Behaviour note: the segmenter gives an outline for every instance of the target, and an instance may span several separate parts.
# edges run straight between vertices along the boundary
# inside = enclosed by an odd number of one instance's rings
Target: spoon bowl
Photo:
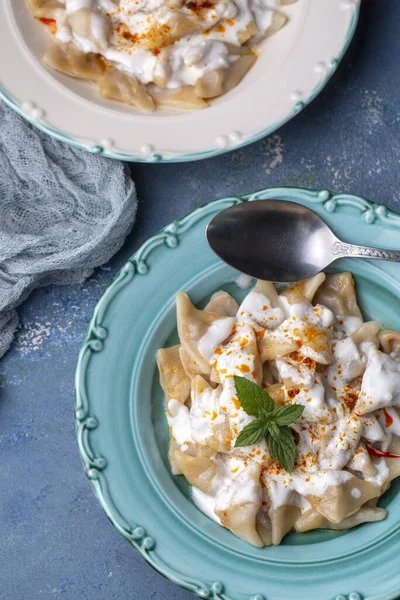
[[[239,271],[256,278],[278,282],[294,282],[313,276],[339,258],[347,256],[370,258],[400,262],[400,252],[393,250],[386,250],[357,246],[345,243],[338,239],[318,214],[300,204],[281,200],[259,200],[232,206],[222,211],[212,219],[207,228],[206,234],[208,242],[215,253],[225,262]]]

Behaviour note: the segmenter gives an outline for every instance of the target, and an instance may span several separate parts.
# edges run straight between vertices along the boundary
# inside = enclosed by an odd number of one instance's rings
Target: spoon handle
[[[361,246],[350,244],[340,241],[335,241],[332,247],[332,250],[335,260],[344,257],[357,257],[370,258],[376,260],[383,260],[395,262],[400,262],[400,251],[392,250],[388,250],[370,247]]]

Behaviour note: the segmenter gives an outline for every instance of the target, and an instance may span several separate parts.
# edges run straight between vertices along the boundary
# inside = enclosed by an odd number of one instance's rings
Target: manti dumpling
[[[271,282],[257,281],[240,304],[224,290],[211,295],[203,311],[194,306],[188,295],[182,292],[177,297],[177,328],[181,344],[160,351],[157,356],[170,433],[169,456],[173,475],[183,474],[191,486],[193,501],[200,510],[244,541],[257,547],[279,545],[290,530],[301,533],[317,528],[339,531],[385,519],[387,512],[377,504],[395,478],[400,476],[400,334],[392,331],[381,332],[377,321],[364,322],[358,306],[354,280],[350,273],[321,274],[278,291]],[[269,392],[273,415],[294,404],[303,406],[301,416],[289,425],[295,446],[294,466],[289,472],[282,466],[264,434],[248,438],[245,445],[235,445],[242,430],[263,416],[241,402],[235,383],[236,375]]]

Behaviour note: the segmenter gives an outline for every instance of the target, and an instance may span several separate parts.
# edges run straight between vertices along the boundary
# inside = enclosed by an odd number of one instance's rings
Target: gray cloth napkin
[[[15,309],[35,287],[52,284],[80,284],[93,272],[93,268],[107,262],[120,247],[134,223],[137,205],[136,191],[127,169],[122,163],[91,154],[56,141],[31,126],[0,101],[0,357],[8,350],[18,324],[18,316]]]

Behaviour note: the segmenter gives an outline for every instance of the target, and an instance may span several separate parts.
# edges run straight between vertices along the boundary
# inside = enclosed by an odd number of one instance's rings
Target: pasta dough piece
[[[239,44],[242,45],[246,43],[250,38],[254,36],[258,33],[258,29],[254,20],[252,20],[244,29],[238,32],[237,39]]]
[[[263,374],[262,379],[262,385],[265,389],[268,386],[272,386],[275,382],[271,364],[270,362],[264,362],[262,366],[262,370]]]
[[[256,529],[257,533],[265,546],[269,546],[272,545],[272,526],[267,509],[266,511],[262,506],[257,514],[256,521]]]
[[[179,352],[180,346],[177,345],[172,347],[158,350],[157,355],[157,362],[160,378],[160,383],[168,402],[171,398],[183,403],[189,398],[191,386],[189,377],[186,374],[181,362]]]
[[[255,546],[260,547],[264,545],[256,530],[256,517],[261,505],[262,497],[261,486],[259,481],[261,465],[252,462],[235,478],[235,483],[225,490],[223,495],[217,495],[215,506],[215,514],[220,518],[222,525],[230,530],[241,539]]]
[[[376,469],[366,448],[364,444],[360,443],[353,456],[346,466],[349,470],[358,472],[365,476],[370,477],[374,476],[376,472]]]
[[[261,362],[270,361],[284,357],[298,350],[300,346],[296,340],[288,338],[289,339],[282,339],[282,337],[273,332],[269,336],[268,331],[259,342],[259,347]]]
[[[111,22],[103,14],[95,13],[88,7],[83,7],[69,14],[68,21],[73,33],[80,38],[87,40],[93,44],[98,50],[105,50],[108,45],[108,38],[111,33]]]
[[[299,494],[288,486],[288,482],[283,475],[276,474],[276,467],[271,463],[271,472],[264,468],[261,477],[261,483],[263,491],[263,501],[257,521],[263,536],[270,537],[270,543],[274,545],[279,545],[286,534],[291,530],[301,511],[298,505],[300,498]]]
[[[300,304],[307,300],[312,303],[314,297],[317,292],[318,288],[322,285],[326,278],[325,274],[321,272],[314,276],[301,282],[287,288],[281,293],[281,296],[285,297],[289,304]]]
[[[232,435],[228,421],[224,413],[220,411],[218,400],[221,393],[221,388],[214,389],[202,376],[198,375],[192,381],[190,419],[193,439],[200,444],[204,444],[217,452],[229,452],[231,448]]]
[[[190,14],[177,11],[175,8],[164,8],[160,13],[161,18],[147,29],[146,34],[140,37],[136,42],[137,47],[151,50],[163,48],[168,46],[190,34],[202,32],[208,30],[217,24],[221,19],[217,12],[205,9],[199,11],[199,14],[194,13]]]
[[[270,37],[276,33],[283,28],[286,24],[288,20],[287,16],[280,12],[276,11],[272,15],[270,27],[268,29],[265,35],[265,37]]]
[[[386,354],[373,347],[368,353],[368,361],[366,369],[363,376],[360,394],[354,410],[359,415],[363,415],[385,407],[400,406],[400,363]]]
[[[223,94],[224,90],[223,85],[225,77],[225,69],[214,69],[205,72],[203,76],[196,81],[195,86],[195,92],[198,97],[206,99],[211,98],[217,97]]]
[[[207,311],[217,313],[223,316],[235,317],[239,308],[238,304],[234,298],[230,294],[225,291],[221,290],[212,295],[211,299],[206,306],[204,310]]]
[[[333,321],[333,314],[322,306],[313,307],[311,301],[317,289],[324,279],[324,273],[321,277],[317,276],[288,288],[281,293],[282,303],[285,307],[288,317],[277,328],[270,332],[266,332],[259,338],[259,348],[262,361],[285,357],[293,352],[298,351],[305,356],[314,360],[321,364],[329,364],[331,360],[331,351],[328,343],[332,335],[332,331],[329,327],[329,323]]]
[[[400,353],[400,333],[391,331],[385,331],[378,334],[379,342],[382,348],[385,353],[390,354],[393,352]]]
[[[296,521],[294,525],[295,531],[303,533],[315,529],[346,530],[367,522],[377,522],[385,519],[387,515],[387,511],[382,508],[375,508],[364,505],[357,512],[337,523],[332,523],[321,514],[315,510],[311,509],[300,516]]]
[[[320,442],[318,446],[319,464],[322,469],[328,469],[341,470],[351,459],[359,446],[363,428],[363,424],[360,418],[352,414],[347,414],[344,410],[340,408],[342,413],[339,419],[333,424],[323,424],[321,428],[325,433],[319,433]]]
[[[314,303],[322,304],[330,309],[335,315],[348,316],[353,316],[362,318],[361,312],[358,306],[353,277],[350,273],[346,272],[337,274],[327,275],[324,281],[316,292],[314,299]]]
[[[283,505],[269,512],[271,524],[272,544],[275,545],[279,545],[285,536],[293,527],[301,512],[299,507],[290,505]]]
[[[224,77],[223,86],[223,92],[224,94],[228,92],[238,85],[243,78],[253,65],[255,62],[257,57],[253,55],[245,55],[239,57],[226,72]]]
[[[275,509],[268,511],[269,510],[262,506],[257,516],[257,532],[265,546],[275,545],[279,545],[287,533],[292,529],[300,514],[300,508],[292,505],[283,505]]]
[[[53,18],[57,15],[57,11],[65,8],[64,3],[57,0],[27,0],[27,6],[32,15],[37,18]]]
[[[81,51],[73,44],[65,43],[67,44],[52,44],[43,56],[43,62],[49,67],[62,73],[76,78],[83,79],[95,82],[99,82],[103,75],[105,70],[105,64],[101,56],[93,53],[85,53]]]
[[[222,318],[220,314],[196,309],[191,302],[187,294],[183,293],[179,293],[176,298],[177,314],[177,324],[179,337],[182,345],[191,358],[196,362],[202,374],[209,374],[211,369],[209,361],[215,348],[226,339],[229,335],[235,319],[228,317]],[[219,322],[211,331],[211,326],[217,322]],[[206,350],[210,357],[203,355]],[[210,339],[205,336],[208,332]],[[200,351],[202,346],[204,347],[203,352]]]
[[[375,346],[377,348],[379,343],[377,335],[379,331],[379,325],[376,321],[371,321],[362,324],[355,332],[350,335],[352,339],[357,346],[359,346],[364,343],[368,343]]]
[[[175,459],[175,454],[179,449],[179,447],[175,440],[171,438],[169,444],[169,448],[168,457],[171,468],[171,471],[173,475],[180,475],[183,473],[180,469],[178,464]]]
[[[379,496],[381,492],[380,487],[371,483],[358,478],[353,475],[349,480],[339,485],[329,487],[321,497],[309,495],[305,497],[315,510],[321,514],[332,523],[337,524],[358,511],[362,505],[371,499]]]
[[[260,354],[262,361],[269,360],[281,359],[298,351],[299,356],[304,359],[323,364],[329,364],[331,361],[331,352],[329,344],[331,333],[327,330],[321,329],[317,326],[305,320],[294,321],[286,320],[274,331],[264,333],[259,339],[259,344]]]
[[[203,99],[198,97],[193,86],[185,86],[175,89],[162,89],[154,85],[149,85],[148,88],[151,95],[158,106],[164,106],[174,108],[193,110],[197,110],[208,107],[207,103]]]
[[[388,471],[386,481],[383,487],[386,490],[391,481],[400,476],[400,437],[394,436],[390,444],[388,449],[388,453],[399,456],[399,458],[384,458]],[[381,459],[373,456],[372,461],[376,466]]]
[[[333,419],[325,402],[325,389],[320,374],[316,372],[316,362],[310,359],[304,359],[297,353],[293,353],[284,359],[275,361],[281,378],[284,384],[285,403],[295,403],[303,405],[305,408],[302,416],[308,421],[317,422],[322,419],[325,425]]]
[[[264,386],[267,391],[270,395],[274,401],[276,407],[280,407],[284,405],[285,405],[286,401],[284,387],[281,383],[278,383],[270,385]]]
[[[99,90],[101,95],[106,98],[110,98],[118,100],[147,112],[151,112],[155,110],[155,105],[153,99],[136,78],[116,68],[111,67],[106,70],[99,82]]]
[[[216,475],[216,465],[210,458],[198,456],[192,456],[179,450],[175,450],[174,459],[176,465],[179,470],[185,477],[190,484],[196,487],[206,494],[211,492],[213,480]]]
[[[244,376],[258,384],[261,384],[263,375],[261,362],[259,356],[255,332],[251,326],[245,325],[237,331],[224,347],[216,350],[222,350],[215,353],[211,373],[211,380],[217,383],[225,382],[228,379],[232,380],[232,375]]]
[[[182,365],[185,372],[187,376],[192,379],[203,372],[202,371],[198,363],[192,358],[184,347],[180,345],[179,350],[179,354]]]
[[[279,325],[284,321],[285,317],[282,307],[280,306],[279,297],[275,287],[272,282],[267,281],[257,280],[256,284],[252,290],[246,296],[238,309],[238,320],[250,323],[254,327],[255,324],[262,328],[271,329]],[[264,333],[262,330],[257,331],[261,340]]]

